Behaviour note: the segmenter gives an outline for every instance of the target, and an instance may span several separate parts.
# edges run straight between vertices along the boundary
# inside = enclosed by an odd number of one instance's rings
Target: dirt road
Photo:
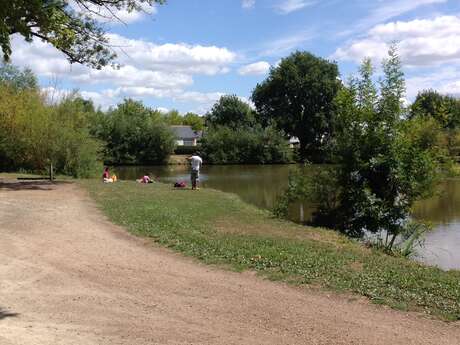
[[[127,234],[104,218],[84,191],[74,184],[21,184],[0,182],[0,345],[95,345],[192,344],[434,344],[460,344],[460,325],[431,320],[417,314],[408,314],[369,304],[362,299],[331,295],[313,290],[296,288],[263,280],[248,273],[233,273],[202,265]]]

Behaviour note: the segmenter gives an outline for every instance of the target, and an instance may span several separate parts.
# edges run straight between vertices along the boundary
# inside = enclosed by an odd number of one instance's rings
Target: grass
[[[12,180],[16,180],[18,178],[46,178],[50,176],[45,174],[40,174],[25,172],[14,172],[10,173],[4,172],[0,172],[0,179]],[[60,174],[54,176],[55,180],[62,180],[66,181],[73,180],[73,178],[65,175],[60,175]]]
[[[258,209],[245,203],[234,195],[208,189],[198,191],[184,190],[173,190],[170,186],[162,184],[144,185],[132,182],[121,182],[114,184],[103,184],[98,180],[85,180],[80,183],[89,190],[91,194],[111,220],[136,235],[149,237],[160,244],[198,259],[208,264],[220,264],[236,270],[254,270],[271,279],[295,284],[320,286],[326,289],[341,292],[352,292],[368,297],[373,303],[384,304],[402,310],[419,311],[448,320],[460,320],[460,271],[447,272],[402,258],[388,256],[380,252],[367,248],[332,231],[305,227],[286,221],[274,219],[269,212]]]

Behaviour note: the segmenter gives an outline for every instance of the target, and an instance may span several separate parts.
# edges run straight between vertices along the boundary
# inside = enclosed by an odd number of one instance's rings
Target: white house
[[[293,136],[291,138],[290,136],[289,142],[289,146],[292,148],[298,147],[300,144],[300,142],[298,138]]]
[[[202,131],[194,131],[191,126],[181,125],[173,125],[175,126],[170,126],[171,130],[172,130],[176,137],[176,142],[177,146],[196,146],[198,141],[202,136]]]

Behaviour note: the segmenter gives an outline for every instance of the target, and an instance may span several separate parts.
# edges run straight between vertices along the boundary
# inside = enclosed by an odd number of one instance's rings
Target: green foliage
[[[420,117],[425,119],[428,118],[434,118],[439,123],[442,128],[452,130],[457,129],[460,125],[460,100],[450,96],[442,95],[433,90],[426,90],[419,93],[411,107],[409,117],[412,118]]]
[[[283,134],[273,127],[262,128],[258,125],[251,128],[243,127],[235,129],[224,126],[211,127],[206,133],[201,142],[201,152],[207,162],[214,164],[244,164],[242,163],[252,164],[286,163],[292,161],[292,152]]]
[[[173,151],[175,146],[175,140],[174,135],[169,128],[164,122],[157,112],[153,111],[146,107],[140,102],[128,99],[115,108],[109,111],[102,120],[102,130],[99,137],[107,143],[106,148],[105,157],[106,161],[116,164],[156,164],[165,162]]]
[[[38,89],[38,82],[36,77],[31,70],[27,68],[21,71],[20,69],[13,65],[4,63],[0,65],[0,83],[5,84],[17,89]]]
[[[71,96],[55,105],[48,105],[38,90],[32,89],[18,90],[15,86],[1,85],[0,93],[0,169],[9,170],[23,169],[37,171],[43,171],[47,169],[50,163],[53,163],[56,172],[79,177],[91,177],[100,166],[98,162],[98,153],[100,149],[100,143],[93,139],[88,132],[88,117],[80,103]]]
[[[172,110],[170,111],[169,111],[163,115],[164,121],[169,125],[182,125],[183,123],[183,118],[177,110]]]
[[[336,209],[339,204],[339,196],[337,186],[338,185],[335,166],[324,166],[304,165],[309,169],[300,168],[290,169],[288,181],[288,187],[281,197],[280,197],[275,206],[274,211],[275,216],[282,218],[288,217],[289,206],[297,202],[306,202],[310,205],[316,208],[315,215],[316,221],[323,216],[328,217],[329,210]]]
[[[351,85],[340,90],[335,100],[337,114],[334,141],[334,160],[337,164],[335,171],[324,178],[305,179],[297,178],[295,184],[302,186],[296,188],[296,193],[290,193],[296,197],[316,197],[314,201],[319,205],[314,222],[341,231],[349,236],[362,238],[366,234],[371,233],[382,239],[386,250],[391,251],[398,236],[405,233],[410,223],[409,218],[411,208],[416,200],[428,196],[432,191],[438,176],[438,163],[444,159],[445,155],[439,128],[434,122],[413,120],[405,122],[402,120],[405,110],[401,103],[404,93],[404,82],[399,59],[394,48],[389,50],[389,58],[383,62],[384,77],[380,84],[380,93],[372,83],[372,67],[369,60],[365,60],[360,70],[360,77],[352,80]],[[329,185],[329,198],[317,197],[318,193],[310,192],[319,188],[315,185]]]
[[[223,126],[234,129],[242,127],[250,127],[255,124],[255,120],[254,113],[250,106],[235,95],[225,95],[220,98],[219,101],[215,103],[211,110],[206,116],[206,124],[208,127],[217,126]]]
[[[182,124],[185,125],[191,126],[194,131],[201,131],[204,129],[204,125],[205,121],[204,117],[194,113],[190,112],[189,112],[184,115]]]
[[[403,106],[403,99],[405,95],[405,81],[400,58],[397,52],[397,44],[392,44],[388,52],[388,58],[383,61],[382,66],[384,78],[380,80],[380,99],[378,100],[377,119],[384,123],[390,129],[392,124],[398,122],[404,114],[405,110]]]
[[[252,97],[262,122],[266,124],[273,121],[290,136],[296,136],[300,142],[300,152],[301,158],[315,162],[324,162],[327,158],[326,152],[327,144],[332,134],[334,120],[333,115],[333,101],[341,85],[337,65],[328,61],[305,52],[296,52],[281,61],[278,67],[271,69],[269,76],[265,81],[257,85],[253,93]]]
[[[172,110],[163,115],[164,121],[169,125],[184,125],[191,126],[194,131],[202,131],[204,128],[204,117],[194,113],[190,112],[186,113],[183,117],[177,110]]]
[[[128,11],[140,11],[143,4],[164,3],[164,0],[74,0],[71,6],[67,0],[8,0],[1,3],[0,10],[0,44],[5,60],[8,61],[12,53],[10,40],[10,36],[14,34],[20,34],[28,41],[38,38],[51,44],[66,55],[71,63],[81,63],[96,68],[100,68],[111,62],[115,57],[108,43],[104,30],[93,17],[100,13],[112,13],[117,9],[124,9]],[[115,16],[109,15],[109,19],[118,20]]]
[[[156,184],[153,190],[132,182],[104,185],[97,181],[81,181],[111,220],[137,235],[147,237],[162,245],[209,264],[220,264],[238,270],[252,269],[269,278],[295,284],[319,286],[332,290],[355,293],[366,297],[376,303],[389,305],[399,309],[420,311],[450,320],[460,320],[460,271],[445,272],[437,268],[425,266],[398,256],[394,257],[383,254],[379,251],[370,250],[334,232],[318,228],[314,229],[275,219],[271,214],[244,203],[236,196],[209,189],[203,189],[199,192],[193,191],[172,192],[169,185]]]
[[[369,67],[364,64],[361,70],[361,78],[357,88],[343,89],[337,98],[338,122],[335,153],[339,164],[338,169],[339,206],[330,211],[332,224],[328,224],[352,236],[362,237],[365,231],[380,234],[385,233],[385,245],[388,250],[392,248],[398,235],[402,234],[407,226],[410,210],[415,201],[428,195],[432,190],[437,177],[436,158],[437,148],[435,144],[422,137],[423,133],[437,130],[428,124],[421,127],[419,123],[402,123],[401,119],[404,112],[401,101],[404,94],[404,81],[400,63],[394,47],[389,50],[389,59],[383,62],[384,79],[380,83],[380,97],[376,100],[374,91],[362,90],[362,85],[367,85]]]
[[[94,114],[94,110],[92,104],[75,95],[73,95],[64,99],[58,104],[54,106],[55,114],[54,123],[59,127],[55,129],[55,151],[53,157],[54,164],[58,172],[61,171],[65,174],[77,177],[86,177],[93,176],[102,170],[101,153],[103,147],[101,142],[90,135],[89,128],[91,124],[90,120]]]
[[[442,95],[433,90],[426,90],[419,93],[415,101],[410,108],[409,116],[408,116],[411,121],[419,120],[421,123],[426,122],[436,122],[441,130],[440,135],[443,137],[445,149],[447,150],[447,155],[452,159],[458,160],[460,155],[460,100],[450,96]],[[437,141],[440,134],[433,136]]]
[[[401,122],[401,135],[413,145],[423,150],[429,151],[439,165],[438,170],[442,170],[443,173],[450,173],[453,167],[453,163],[452,156],[454,148],[456,144],[455,131],[445,131],[434,118],[430,118],[414,117],[414,118]]]

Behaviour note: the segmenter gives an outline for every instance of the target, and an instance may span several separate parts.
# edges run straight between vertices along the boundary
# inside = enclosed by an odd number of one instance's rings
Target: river
[[[446,270],[453,269],[460,269],[460,179],[449,179],[442,182],[434,197],[420,202],[414,207],[413,217],[418,220],[423,220],[432,223],[434,229],[426,235],[424,246],[418,249],[417,259],[428,264],[436,266]],[[277,199],[283,192],[287,185],[289,173],[292,166],[284,165],[266,165],[208,166],[204,165],[200,178],[202,187],[212,188],[239,195],[244,201],[266,209],[272,209]],[[134,180],[146,174],[159,178],[162,182],[189,181],[189,172],[187,166],[139,166],[117,167],[116,171],[120,179],[127,180]],[[291,217],[298,218],[298,212]]]

